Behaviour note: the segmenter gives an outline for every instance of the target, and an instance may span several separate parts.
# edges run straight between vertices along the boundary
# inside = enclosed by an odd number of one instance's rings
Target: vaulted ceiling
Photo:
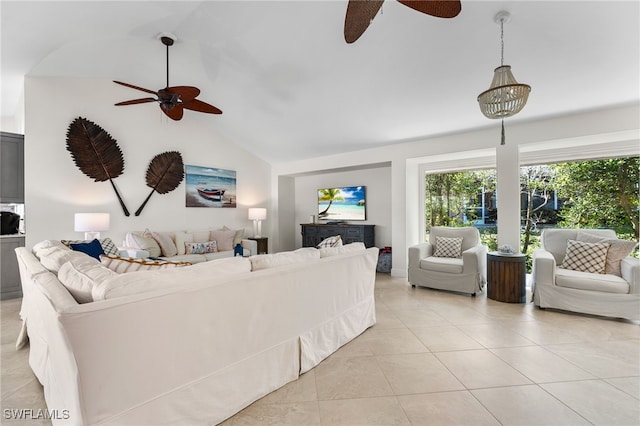
[[[223,109],[223,116],[186,112],[181,124],[185,126],[196,120],[269,161],[285,161],[344,152],[495,125],[481,114],[475,97],[489,87],[495,66],[500,65],[500,27],[492,20],[497,11],[508,10],[513,17],[505,26],[505,64],[510,64],[517,80],[533,86],[528,104],[520,114],[508,120],[527,120],[640,102],[640,2],[634,1],[496,1],[462,0],[462,12],[454,19],[440,19],[419,13],[393,0],[388,0],[363,36],[353,44],[345,43],[343,29],[347,0],[311,1],[42,1],[1,1],[2,115],[12,117],[19,102],[24,76],[55,76],[117,79],[154,90],[165,86],[165,48],[156,37],[163,32],[171,32],[179,38],[171,49],[171,85],[195,85],[203,91],[198,98]],[[111,103],[145,95],[114,84]],[[131,108],[131,114],[151,104],[115,108]]]

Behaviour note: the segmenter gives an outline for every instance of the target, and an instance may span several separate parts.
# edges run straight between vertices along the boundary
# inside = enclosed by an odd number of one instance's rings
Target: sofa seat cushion
[[[583,290],[597,291],[610,293],[629,294],[629,285],[623,278],[610,274],[601,274],[591,273],[560,268],[556,268],[555,284],[560,287],[571,288]]]
[[[150,270],[154,269],[190,266],[191,262],[175,262],[160,260],[129,258],[114,256],[101,255],[100,260],[102,265],[117,273],[126,273],[135,272],[141,270]]]
[[[463,269],[463,258],[435,257],[428,257],[420,260],[420,269],[439,272],[451,273],[458,274],[462,273]]]
[[[97,284],[93,289],[92,294],[94,301],[102,300],[161,290],[185,289],[200,286],[216,285],[227,280],[229,276],[241,273],[251,273],[251,264],[247,258],[237,257],[219,259],[208,262],[202,262],[188,267],[148,270],[121,274]]]
[[[206,261],[207,261],[226,258],[235,256],[234,255],[234,251],[232,250],[230,251],[220,251],[213,253],[207,253],[203,255]]]
[[[184,255],[179,255],[168,257],[158,257],[157,259],[174,262],[189,262],[193,264],[204,262],[207,260],[204,254],[182,254]]]

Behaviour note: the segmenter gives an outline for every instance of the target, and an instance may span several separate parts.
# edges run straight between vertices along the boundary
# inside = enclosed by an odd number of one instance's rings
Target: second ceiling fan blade
[[[127,87],[142,91],[148,93],[157,95],[157,92],[149,89],[147,89],[137,86],[127,83],[119,81],[115,81],[115,79],[113,82]]]
[[[158,100],[154,98],[140,98],[142,99],[137,99],[126,101],[120,102],[115,104],[116,106],[129,105],[144,103],[152,102],[156,102]]]
[[[171,87],[167,87],[165,90],[170,93],[175,93],[179,95],[182,101],[190,101],[196,98],[200,94],[200,90],[196,87],[190,86],[173,86]]]
[[[374,0],[370,1],[356,0],[350,0],[348,4],[345,18],[344,33],[345,41],[348,43],[353,43],[364,33],[382,6],[384,0]]]
[[[460,1],[454,1],[450,0],[438,1],[412,0],[398,0],[400,3],[420,12],[433,16],[441,18],[452,18],[458,15],[461,10],[461,5]]]
[[[214,106],[199,100],[195,99],[183,103],[182,106],[186,109],[192,110],[205,113],[218,114],[222,114],[222,110]]]

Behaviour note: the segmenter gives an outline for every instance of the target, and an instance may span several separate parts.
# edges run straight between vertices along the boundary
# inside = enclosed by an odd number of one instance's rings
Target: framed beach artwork
[[[366,220],[366,188],[363,186],[346,186],[342,187],[338,187],[318,189],[317,193],[318,205],[318,218],[321,220],[335,221],[339,222],[344,221],[362,221]]]
[[[236,208],[236,171],[211,167],[206,167],[190,165],[185,165],[186,187],[186,207],[203,207]]]

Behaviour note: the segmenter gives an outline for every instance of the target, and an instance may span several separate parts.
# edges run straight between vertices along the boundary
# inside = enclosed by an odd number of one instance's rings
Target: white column
[[[519,156],[518,145],[514,143],[510,144],[507,137],[506,144],[498,146],[496,155],[497,173],[497,194],[498,246],[508,244],[519,252],[520,250],[520,197]]]

